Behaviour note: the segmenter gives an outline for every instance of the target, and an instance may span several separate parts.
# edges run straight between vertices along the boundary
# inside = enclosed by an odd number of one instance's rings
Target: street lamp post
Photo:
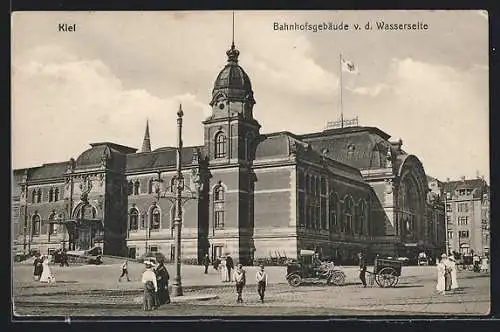
[[[181,278],[181,240],[182,218],[182,207],[183,203],[191,199],[196,199],[199,191],[199,183],[195,183],[196,187],[196,192],[186,189],[184,179],[182,172],[182,149],[183,145],[182,138],[182,119],[183,115],[182,105],[180,105],[177,114],[177,136],[176,159],[176,172],[171,187],[166,189],[163,196],[158,188],[158,198],[167,198],[174,204],[175,208],[174,226],[175,230],[175,247],[174,263],[176,270],[174,281],[172,287],[172,296],[182,296],[183,294]],[[157,181],[159,186],[161,180],[160,175]]]

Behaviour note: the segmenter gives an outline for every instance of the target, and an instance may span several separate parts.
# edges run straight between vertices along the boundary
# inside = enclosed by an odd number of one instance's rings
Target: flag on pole
[[[357,75],[359,75],[359,71],[357,66],[355,66],[353,62],[342,58],[342,71],[348,72]]]

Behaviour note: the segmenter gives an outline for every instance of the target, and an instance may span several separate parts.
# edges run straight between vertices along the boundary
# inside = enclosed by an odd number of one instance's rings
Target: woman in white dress
[[[455,259],[453,255],[452,254],[449,258],[449,267],[451,271],[451,290],[454,290],[458,288],[457,273],[457,269]]]
[[[445,259],[442,259],[437,265],[437,280],[436,291],[440,294],[444,294],[445,292],[445,273],[446,267],[443,261]]]
[[[229,281],[227,267],[226,263],[226,259],[225,257],[221,257],[220,267],[221,281],[223,282],[227,282]]]
[[[40,282],[50,283],[55,282],[55,279],[52,274],[49,265],[49,258],[46,256],[44,256],[44,259],[42,264],[43,268],[42,274],[40,280]]]
[[[488,266],[488,259],[487,257],[483,257],[481,260],[480,272],[488,272],[489,267]]]

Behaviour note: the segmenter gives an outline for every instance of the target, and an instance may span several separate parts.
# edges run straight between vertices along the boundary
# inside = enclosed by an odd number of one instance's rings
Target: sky
[[[427,174],[442,180],[481,175],[489,180],[488,16],[486,11],[235,11],[234,40],[240,52],[239,63],[250,77],[256,101],[254,116],[262,126],[261,133],[288,131],[299,134],[323,131],[328,121],[340,118],[339,54],[356,65],[360,74],[342,73],[342,107],[345,118],[358,117],[360,126],[375,126],[392,136],[391,140],[403,139],[403,149],[421,160]],[[232,11],[206,11],[202,12],[17,12],[12,15],[12,165],[16,169],[77,158],[91,143],[108,141],[141,149],[147,119],[149,123],[152,148],[176,145],[176,112],[181,102],[184,112],[184,145],[203,145],[203,121],[210,113],[210,103],[214,80],[227,61],[226,53],[232,38]],[[278,31],[275,24],[306,24],[349,24],[349,31]],[[398,31],[377,30],[376,22],[426,24],[427,30]],[[77,24],[74,32],[58,31],[59,24]],[[360,31],[354,30],[354,24],[360,24]],[[372,30],[363,29],[368,21]]]

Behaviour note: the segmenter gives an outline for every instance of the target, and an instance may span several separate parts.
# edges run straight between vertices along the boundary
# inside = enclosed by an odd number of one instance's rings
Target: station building
[[[212,113],[202,124],[204,145],[183,147],[181,164],[186,185],[195,195],[183,204],[182,243],[182,257],[185,262],[198,262],[207,252],[212,257],[228,254],[246,265],[260,258],[283,256],[295,258],[301,249],[313,249],[344,264],[352,262],[358,250],[385,255],[409,255],[420,250],[441,252],[444,247],[444,217],[434,217],[442,204],[429,198],[428,178],[418,157],[403,150],[401,140],[391,142],[390,135],[375,127],[349,126],[300,135],[289,132],[261,133],[259,121],[252,116],[255,100],[250,78],[238,62],[239,51],[233,45],[227,52],[227,63],[215,80],[211,101]],[[61,247],[84,250],[96,246],[102,247],[104,254],[137,257],[147,252],[160,252],[173,260],[175,235],[173,227],[175,207],[172,201],[163,197],[171,190],[176,166],[176,147],[164,147],[151,150],[150,134],[147,126],[141,150],[109,142],[94,143],[75,159],[31,168],[14,170],[12,199],[14,247],[18,252],[35,251],[46,253]]]

